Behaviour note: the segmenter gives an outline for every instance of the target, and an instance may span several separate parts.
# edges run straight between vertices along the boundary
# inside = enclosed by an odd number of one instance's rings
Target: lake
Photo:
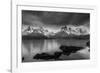
[[[47,53],[51,55],[52,55],[56,52],[60,52],[63,51],[58,48],[62,45],[68,46],[72,46],[85,47],[86,46],[86,42],[89,40],[81,40],[67,39],[34,39],[30,40],[22,40],[22,57],[24,57],[23,63],[24,62],[32,62],[45,61],[43,60],[37,60],[32,58],[38,53],[39,54],[43,53]],[[71,53],[71,55],[67,56],[63,55],[62,54],[60,58],[63,60],[76,60],[85,59],[89,59],[90,57],[90,52],[89,54],[88,49],[84,48],[85,49],[80,50],[75,53]]]

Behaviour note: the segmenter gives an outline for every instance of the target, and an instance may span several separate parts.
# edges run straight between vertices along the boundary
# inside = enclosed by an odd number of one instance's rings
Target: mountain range
[[[75,33],[80,33],[78,32],[71,30],[70,31],[66,28],[64,27],[66,26],[62,27],[61,27],[60,31],[56,32],[52,32],[47,29],[42,28],[44,27],[41,27],[37,26],[39,27],[28,26],[24,26],[22,29],[22,37],[23,39],[27,39],[40,38],[46,39],[57,38],[84,38],[82,39],[86,38],[85,39],[89,38],[89,34],[85,34],[84,36],[83,32],[79,32],[81,33],[79,34],[75,34]],[[74,33],[70,33],[72,32],[76,32]]]

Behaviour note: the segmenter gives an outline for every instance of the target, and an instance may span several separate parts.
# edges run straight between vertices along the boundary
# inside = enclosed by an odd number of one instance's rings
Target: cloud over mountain
[[[88,22],[89,24],[90,20],[90,14],[88,13],[82,13],[68,12],[58,12],[44,11],[35,11],[27,10],[23,10],[22,13],[22,24],[30,25],[34,24],[32,25],[39,25],[43,26],[41,25],[48,26],[58,26],[56,27],[64,25],[71,25],[69,24],[74,25],[84,25],[84,22]]]

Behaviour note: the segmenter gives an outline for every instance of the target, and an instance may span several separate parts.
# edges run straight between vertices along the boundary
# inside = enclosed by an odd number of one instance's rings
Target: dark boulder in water
[[[24,61],[24,59],[26,58],[22,57],[22,61]]]
[[[52,55],[45,53],[37,54],[32,58],[35,59],[41,59],[45,60],[54,59],[56,60],[60,58],[58,57],[60,57],[62,53],[60,52],[56,52]]]
[[[89,40],[86,44],[86,46],[90,47],[90,42]]]
[[[54,59],[56,60],[60,59],[59,58],[62,54],[62,52],[55,52],[54,55]]]
[[[55,58],[53,56],[46,53],[40,53],[42,54],[37,54],[32,58],[37,59],[42,59],[47,60]]]
[[[61,47],[60,45],[60,48],[63,52],[63,54],[68,56],[72,53],[75,53],[79,50],[83,49],[84,47],[71,46],[66,46],[62,45]]]

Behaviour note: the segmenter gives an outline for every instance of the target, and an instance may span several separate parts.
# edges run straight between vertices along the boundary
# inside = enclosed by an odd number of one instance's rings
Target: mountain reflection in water
[[[51,55],[52,55],[56,52],[62,52],[62,49],[61,51],[60,46],[64,45],[67,46],[85,47],[86,46],[86,42],[89,40],[72,40],[58,39],[35,39],[31,40],[22,40],[22,57],[24,57],[24,61],[22,62],[30,62],[39,61],[43,61],[41,60],[37,60],[32,58],[37,54],[47,53]],[[66,60],[71,60],[78,59],[76,60],[83,59],[89,59],[89,54],[88,49],[83,49],[81,50],[80,50],[75,53],[71,53],[71,55],[67,56],[63,55],[62,54],[61,59]]]

